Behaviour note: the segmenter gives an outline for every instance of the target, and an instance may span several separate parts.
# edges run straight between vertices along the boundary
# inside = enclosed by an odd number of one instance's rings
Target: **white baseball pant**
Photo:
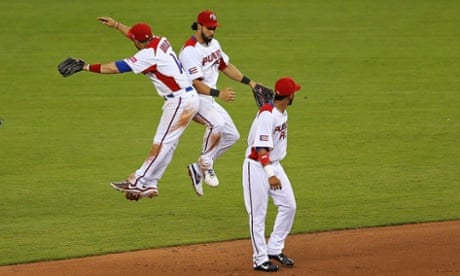
[[[200,96],[200,107],[198,112],[194,119],[197,122],[206,125],[206,129],[203,138],[202,150],[200,158],[198,160],[201,168],[204,170],[213,168],[214,161],[236,143],[240,137],[240,135],[231,117],[227,111],[211,97],[207,96]]]
[[[293,224],[296,210],[296,201],[291,184],[282,166],[279,162],[273,162],[272,164],[275,175],[281,180],[282,190],[271,190],[268,181],[268,176],[260,162],[246,158],[243,163],[242,178],[244,199],[245,205],[249,218],[249,228],[252,242],[254,267],[259,265],[269,260],[267,255],[276,255],[282,253],[285,244],[285,240],[290,232]],[[274,226],[267,243],[265,237],[265,229],[267,210],[270,196],[272,198],[275,206],[277,206],[277,214],[274,222]]]
[[[157,183],[164,173],[171,161],[174,152],[178,144],[180,138],[195,115],[199,108],[199,98],[197,92],[193,90],[171,98],[165,97],[165,101],[162,110],[160,121],[155,134],[152,147],[147,157],[140,168],[128,178],[130,182],[141,188],[146,187],[157,187]]]

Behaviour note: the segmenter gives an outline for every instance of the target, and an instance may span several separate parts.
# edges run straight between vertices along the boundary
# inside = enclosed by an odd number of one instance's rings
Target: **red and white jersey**
[[[216,88],[219,75],[219,72],[227,67],[229,63],[229,57],[222,49],[219,42],[213,38],[209,44],[200,44],[193,35],[191,38],[186,41],[179,54],[179,58],[188,76],[193,80],[200,79],[210,87],[212,88]]]
[[[135,74],[144,73],[152,82],[160,96],[165,96],[171,94],[172,92],[192,86],[192,82],[184,71],[170,43],[167,38],[155,36],[146,48],[140,50],[133,56],[124,60]]]
[[[253,148],[260,147],[264,147],[270,149],[270,160],[275,161],[280,161],[286,156],[287,150],[287,130],[288,116],[287,111],[281,112],[270,104],[262,106],[252,124],[249,133],[247,143],[248,141],[248,147],[246,151],[246,156],[250,155]]]

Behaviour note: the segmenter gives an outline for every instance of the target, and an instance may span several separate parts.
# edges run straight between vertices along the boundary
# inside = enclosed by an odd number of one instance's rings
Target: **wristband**
[[[272,165],[268,165],[264,166],[264,169],[268,176],[269,177],[271,177],[275,175]]]
[[[268,152],[258,156],[258,161],[263,165],[261,166],[266,166],[270,164],[271,162],[270,157],[268,153]]]
[[[217,89],[211,88],[210,91],[210,95],[214,97],[218,97],[220,95],[220,91]]]
[[[120,23],[118,22],[117,22],[116,22],[114,26],[114,27],[117,31]]]
[[[99,73],[101,73],[101,64],[90,64],[88,68],[90,72]]]
[[[247,77],[245,76],[243,76],[242,80],[240,82],[245,84],[249,84],[251,80]]]

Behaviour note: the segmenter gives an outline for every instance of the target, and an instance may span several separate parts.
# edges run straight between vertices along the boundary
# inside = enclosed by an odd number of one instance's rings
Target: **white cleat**
[[[216,174],[215,173],[213,169],[208,169],[203,173],[205,174],[204,178],[204,182],[208,185],[212,187],[216,187],[219,185],[219,181]]]

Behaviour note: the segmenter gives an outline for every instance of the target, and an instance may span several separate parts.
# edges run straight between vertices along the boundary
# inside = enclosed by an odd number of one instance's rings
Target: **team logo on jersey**
[[[132,63],[136,63],[137,61],[136,57],[132,56],[134,57],[130,57],[129,59]]]
[[[265,142],[269,141],[269,136],[267,135],[260,135],[259,138],[260,141],[264,141]]]
[[[198,68],[196,67],[191,67],[193,68],[189,68],[188,71],[190,75],[192,75],[198,73]]]
[[[160,49],[164,52],[166,53],[171,46],[170,42],[166,39],[165,39],[160,46]]]

